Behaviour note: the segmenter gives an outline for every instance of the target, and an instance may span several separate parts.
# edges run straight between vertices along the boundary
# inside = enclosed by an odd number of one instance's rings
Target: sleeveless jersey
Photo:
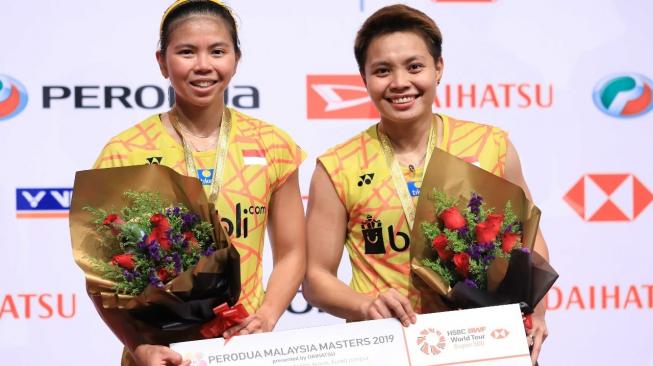
[[[234,246],[240,254],[241,268],[241,292],[240,301],[251,315],[260,307],[264,297],[262,278],[262,255],[269,202],[272,194],[292,173],[296,171],[306,155],[285,132],[272,125],[248,116],[230,108],[232,124],[221,189],[215,204]],[[183,147],[169,135],[158,115],[154,115],[112,138],[103,149],[94,166],[100,168],[150,164],[161,164],[172,168],[179,173],[187,175]],[[213,150],[205,152],[193,152],[198,177],[202,183],[208,196],[211,183],[215,174],[214,170],[216,155]]]
[[[419,293],[411,284],[409,278],[410,271],[409,258],[410,232],[401,203],[389,172],[377,133],[377,125],[373,125],[365,131],[330,149],[318,159],[326,170],[342,203],[348,212],[347,233],[345,245],[348,251],[352,267],[351,289],[375,297],[381,292],[393,287],[409,299],[416,311],[421,312]],[[478,166],[498,176],[503,176],[506,150],[506,133],[496,127],[458,120],[441,115],[443,122],[443,136],[438,148]],[[409,189],[421,186],[421,182],[414,179],[422,176],[419,167],[414,173],[403,167],[403,172]]]

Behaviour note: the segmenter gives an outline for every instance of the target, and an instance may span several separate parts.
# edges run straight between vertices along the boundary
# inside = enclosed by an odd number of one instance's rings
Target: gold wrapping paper
[[[452,197],[458,198],[461,205],[466,205],[474,191],[483,198],[487,207],[494,207],[496,212],[502,212],[507,202],[511,202],[513,211],[522,224],[522,244],[532,250],[538,228],[541,212],[533,203],[528,200],[522,188],[508,181],[460,159],[436,148],[428,164],[417,205],[415,223],[411,233],[410,257],[411,261],[411,282],[421,293],[423,312],[430,312],[450,310],[440,297],[450,294],[451,286],[432,270],[421,263],[424,258],[433,258],[437,255],[425,238],[420,225],[424,221],[432,222],[436,219],[433,202],[429,197],[435,188]],[[493,293],[504,277],[509,263],[503,259],[495,259],[488,270],[488,291]]]
[[[225,273],[229,283],[229,297],[234,304],[240,295],[240,273],[239,254],[232,245],[222,226],[212,203],[208,202],[202,186],[198,179],[180,175],[170,168],[158,165],[137,166],[81,171],[76,174],[70,213],[70,226],[73,254],[76,262],[85,273],[87,291],[101,317],[116,335],[127,347],[132,348],[140,344],[156,344],[165,345],[169,343],[202,338],[199,332],[200,325],[181,331],[163,331],[134,318],[129,311],[146,307],[150,304],[179,303],[183,301],[173,293],[189,294],[193,287],[193,278],[198,273]],[[166,284],[164,290],[150,286],[138,296],[116,294],[113,289],[114,283],[102,278],[101,274],[94,269],[89,259],[94,258],[106,261],[111,260],[111,253],[100,245],[100,238],[93,223],[93,216],[82,208],[87,206],[104,209],[108,212],[117,212],[128,204],[123,197],[123,192],[130,191],[158,192],[162,198],[174,204],[182,203],[191,211],[199,215],[202,220],[210,222],[214,228],[214,239],[219,250],[207,257],[202,257],[193,269],[184,272]]]

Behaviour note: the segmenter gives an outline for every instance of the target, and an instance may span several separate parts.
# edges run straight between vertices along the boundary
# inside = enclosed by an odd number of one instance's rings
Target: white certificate
[[[192,366],[233,365],[325,366],[330,365],[403,365],[409,366],[462,365],[467,364],[484,365],[531,366],[527,342],[519,307],[515,305],[510,305],[418,315],[417,323],[405,328],[395,319],[376,320],[233,337],[226,342],[221,338],[171,344],[171,348],[193,362]]]

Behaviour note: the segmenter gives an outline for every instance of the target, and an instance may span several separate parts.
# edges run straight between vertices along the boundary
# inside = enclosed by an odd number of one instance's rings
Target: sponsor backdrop
[[[542,365],[653,365],[650,335],[653,311],[650,229],[653,218],[653,153],[650,142],[653,131],[652,50],[647,36],[653,33],[653,3],[646,1],[618,1],[414,0],[405,2],[426,12],[438,22],[444,34],[445,74],[433,107],[454,117],[497,125],[507,130],[520,154],[524,172],[537,204],[543,209],[542,228],[550,248],[552,262],[562,275],[548,298],[548,323],[550,334],[541,357]],[[105,142],[116,133],[169,106],[167,82],[161,77],[154,57],[159,19],[169,0],[132,1],[120,0],[108,2],[68,1],[2,2],[0,13],[0,153],[4,172],[0,184],[0,352],[6,365],[117,365],[121,346],[102,323],[85,294],[83,276],[72,260],[67,219],[75,171],[89,168]],[[378,115],[368,100],[351,51],[356,31],[368,14],[391,2],[366,0],[311,1],[230,1],[239,17],[243,59],[227,92],[228,103],[252,115],[274,123],[289,132],[310,154],[301,169],[301,188],[306,196],[317,154],[374,123]],[[308,305],[299,292],[277,327],[285,329],[341,322]],[[347,282],[350,275],[349,262],[344,260],[339,273]]]

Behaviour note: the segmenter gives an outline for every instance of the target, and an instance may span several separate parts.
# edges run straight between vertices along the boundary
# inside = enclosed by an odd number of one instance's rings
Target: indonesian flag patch
[[[248,149],[246,150],[242,150],[244,165],[267,165],[267,161],[264,154],[264,150]]]

